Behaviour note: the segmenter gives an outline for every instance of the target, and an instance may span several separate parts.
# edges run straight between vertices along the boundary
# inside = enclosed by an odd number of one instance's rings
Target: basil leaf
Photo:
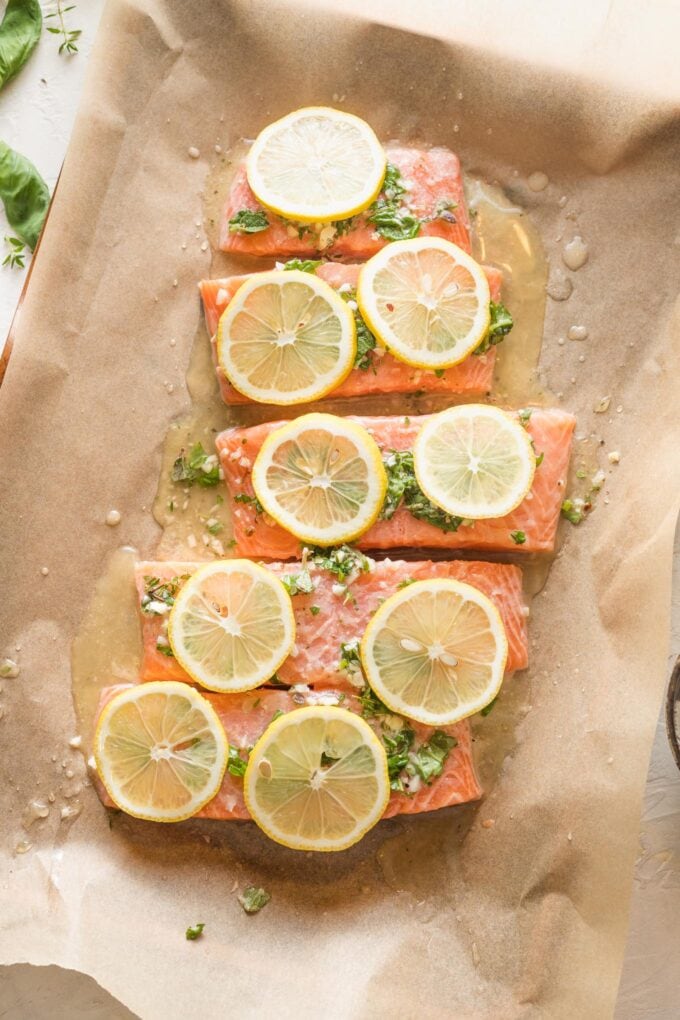
[[[0,141],[0,198],[3,202],[7,218],[17,237],[34,250],[45,219],[50,199],[49,189],[37,170],[29,160]]]
[[[38,0],[8,0],[4,16],[0,26],[0,89],[20,71],[30,56],[40,37],[42,25],[42,12]]]
[[[229,229],[230,233],[243,233],[250,234],[260,232],[267,229],[270,225],[269,221],[266,215],[263,211],[257,211],[246,209],[242,209],[235,214],[229,221]]]

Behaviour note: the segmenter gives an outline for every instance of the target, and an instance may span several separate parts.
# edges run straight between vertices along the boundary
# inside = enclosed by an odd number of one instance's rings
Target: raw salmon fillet
[[[252,747],[271,721],[277,711],[294,711],[306,704],[331,704],[340,702],[342,706],[361,715],[361,707],[355,696],[332,692],[296,694],[288,692],[261,689],[247,694],[223,695],[201,692],[214,707],[221,720],[231,746],[244,750]],[[465,720],[453,726],[441,727],[444,732],[456,738],[458,744],[450,752],[441,774],[429,786],[424,784],[412,795],[393,791],[383,817],[429,811],[478,799],[482,792],[474,767],[469,723]],[[195,816],[219,820],[250,819],[243,798],[243,780],[227,771],[219,793]],[[434,729],[409,721],[408,725],[415,731],[414,749],[432,736]],[[130,685],[119,685],[104,690],[98,711],[116,694]],[[101,800],[109,808],[114,806],[99,779],[95,776],[95,784]],[[381,735],[379,718],[368,718],[369,724]]]
[[[439,378],[433,371],[416,369],[401,362],[386,352],[380,357],[374,355],[373,366],[366,369],[353,369],[344,382],[329,394],[327,398],[348,397],[376,394],[409,393],[421,390],[427,392],[465,393],[471,395],[488,393],[491,388],[496,352],[493,346],[483,355],[471,355],[459,364],[445,370]],[[215,334],[220,317],[240,286],[252,273],[223,279],[200,281],[199,290],[203,301],[206,323],[211,339],[212,351],[222,398],[228,404],[241,404],[252,402],[232,386],[217,361]],[[328,262],[318,267],[316,274],[337,289],[345,285],[355,289],[360,265]],[[484,267],[490,286],[491,298],[495,303],[500,301],[502,273],[493,267]]]
[[[421,226],[420,235],[439,236],[451,241],[470,252],[470,224],[464,196],[459,158],[447,148],[437,147],[426,150],[395,145],[386,145],[387,160],[399,168],[403,180],[409,187],[403,201],[417,218],[428,221]],[[231,253],[259,256],[313,256],[320,252],[315,237],[307,233],[300,238],[297,225],[290,225],[270,211],[271,224],[267,229],[251,234],[231,232],[228,223],[240,210],[263,211],[248,184],[245,166],[240,166],[235,173],[220,225],[218,248]],[[323,248],[323,253],[334,257],[368,258],[389,242],[377,233],[373,225],[360,214],[346,233],[336,236],[330,245]],[[441,203],[455,203],[455,207],[444,219],[439,215]]]
[[[370,571],[361,573],[349,582],[347,599],[344,592],[334,595],[335,576],[309,562],[307,566],[316,588],[313,593],[292,595],[296,629],[295,651],[278,670],[278,678],[285,684],[306,684],[318,689],[330,687],[351,689],[347,675],[338,669],[341,644],[361,638],[370,618],[384,599],[398,590],[398,585],[406,579],[452,578],[469,583],[491,598],[501,613],[509,645],[506,669],[508,673],[525,668],[528,663],[526,613],[522,595],[522,572],[517,566],[497,563],[468,561],[411,562],[385,560],[369,561]],[[167,613],[145,612],[140,609],[144,653],[139,674],[142,680],[190,679],[175,658],[160,651],[157,643],[167,619]],[[173,561],[146,561],[136,564],[135,579],[140,603],[146,587],[145,578],[152,577],[164,582],[190,574],[201,564]],[[299,563],[271,563],[266,567],[279,576],[299,574],[301,567]],[[316,615],[310,611],[311,606],[319,607]],[[163,604],[153,603],[160,610]]]
[[[478,521],[461,527],[455,532],[444,532],[428,522],[416,519],[405,508],[399,508],[390,520],[380,520],[355,542],[361,549],[372,550],[411,548],[492,550],[497,551],[548,552],[553,549],[564,493],[575,420],[571,414],[555,409],[533,409],[527,428],[538,454],[544,454],[543,462],[537,467],[532,488],[522,503],[511,513],[502,518]],[[277,560],[300,559],[301,546],[297,539],[264,514],[258,514],[252,505],[234,502],[237,495],[254,496],[250,470],[264,438],[284,422],[270,422],[253,427],[228,429],[217,436],[216,444],[230,497],[236,555]],[[351,417],[369,430],[385,455],[393,450],[404,451],[412,449],[416,435],[427,416],[410,417]],[[512,531],[523,531],[526,537],[526,542],[519,547],[510,536]]]

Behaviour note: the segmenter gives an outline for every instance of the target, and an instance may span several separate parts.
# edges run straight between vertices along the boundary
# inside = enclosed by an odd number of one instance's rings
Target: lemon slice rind
[[[491,405],[467,404],[450,408],[433,416],[422,426],[414,442],[414,469],[418,483],[429,500],[449,514],[472,520],[503,518],[520,505],[531,488],[536,468],[536,455],[526,429],[507,413]],[[472,445],[473,432],[476,428],[477,434],[478,449]]]
[[[246,172],[250,188],[263,206],[288,219],[306,223],[323,223],[351,217],[368,207],[380,192],[386,169],[386,155],[374,132],[363,120],[351,114],[325,107],[309,107],[297,110],[264,128],[251,147],[246,160]]]
[[[373,256],[360,270],[357,287],[357,301],[362,315],[369,328],[397,359],[411,366],[426,370],[446,369],[462,362],[479,346],[488,331],[490,319],[490,293],[488,281],[483,269],[471,256],[451,242],[441,238],[427,236],[389,244]]]
[[[356,714],[334,706],[307,706],[288,713],[273,721],[252,749],[244,778],[244,798],[251,817],[272,840],[295,850],[330,852],[346,849],[362,838],[382,817],[390,797],[386,755],[382,744],[368,724]],[[320,753],[323,749],[339,755],[337,764],[324,773]],[[331,819],[336,835],[324,835],[323,822]]]
[[[369,686],[391,711],[430,726],[451,725],[481,710],[495,698],[503,680],[508,648],[506,632],[498,609],[481,591],[463,582],[441,578],[415,582],[392,595],[379,607],[366,628],[360,646],[361,660]],[[417,699],[404,693],[409,688],[420,694]]]
[[[118,808],[137,818],[165,823],[185,820],[200,811],[219,792],[228,761],[229,745],[219,717],[208,701],[195,688],[178,681],[153,681],[131,687],[115,695],[102,710],[96,727],[93,750],[98,773],[111,799]],[[159,694],[167,700],[161,725],[165,725],[171,717],[167,713],[168,699],[179,698],[176,707],[185,704],[187,710],[183,717],[174,720],[166,735],[169,739],[155,744],[156,752],[174,761],[172,776],[177,779],[177,769],[187,768],[194,780],[202,773],[206,774],[204,783],[182,807],[157,807],[125,794],[120,776],[121,761],[115,762],[115,750],[120,758],[131,759],[132,778],[138,779],[150,764],[143,765],[145,741],[152,740],[151,717],[145,718],[140,706],[145,698],[158,698]],[[125,736],[125,727],[121,726],[120,712],[133,705],[136,710],[131,716],[137,730]],[[156,777],[150,785],[153,797],[164,784],[159,767],[155,765]],[[200,743],[200,734],[207,731],[210,735],[207,748]],[[176,746],[171,756],[163,744],[171,745],[174,737]],[[186,724],[189,717],[194,720],[193,729]],[[200,726],[200,714],[205,718],[205,726]],[[181,728],[183,723],[187,728],[185,734]]]
[[[353,369],[356,353],[356,327],[353,313],[347,304],[328,283],[312,274],[299,271],[274,270],[251,275],[242,283],[220,318],[217,331],[217,355],[219,364],[231,384],[243,395],[256,402],[286,406],[321,399],[340,385]],[[299,314],[311,314],[313,322],[300,321]]]
[[[254,689],[271,678],[291,652],[295,641],[295,620],[290,596],[281,582],[271,571],[251,561],[235,559],[211,562],[199,567],[184,584],[177,595],[168,620],[168,639],[176,659],[192,679],[208,690],[220,693],[238,693]],[[211,598],[205,598],[204,589],[213,588]]]
[[[253,465],[251,479],[257,497],[267,513],[282,527],[304,542],[326,546],[337,545],[351,541],[367,531],[376,521],[382,509],[387,487],[387,477],[378,444],[362,426],[346,418],[314,412],[300,417],[277,428],[265,439]],[[328,524],[315,525],[283,505],[282,498],[291,503],[291,493],[288,487],[293,485],[299,494],[296,498],[314,506],[317,512],[331,514],[331,507],[334,502],[336,519]],[[320,458],[337,439],[336,448],[326,457],[330,462],[335,452],[338,458],[335,464],[328,463],[328,473],[313,473],[312,462],[315,452],[311,440],[315,433],[317,441],[316,449]],[[347,459],[353,447],[357,451],[359,458],[353,487]],[[349,516],[357,498],[356,485],[365,492],[365,500],[353,517]],[[280,492],[274,491],[272,485],[276,475],[280,484]],[[307,476],[318,485],[305,485]],[[295,446],[297,459],[292,463],[292,451]],[[338,498],[340,487],[346,495]],[[334,488],[332,481],[334,476],[338,479]]]

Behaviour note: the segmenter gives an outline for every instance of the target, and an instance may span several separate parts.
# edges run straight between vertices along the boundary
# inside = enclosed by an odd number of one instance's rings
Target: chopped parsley
[[[542,463],[544,459],[544,452],[542,452],[536,456],[536,467],[539,467]]]
[[[482,341],[478,346],[473,353],[479,355],[486,353],[490,347],[498,345],[511,330],[514,324],[514,321],[508,309],[500,302],[491,301],[489,306],[490,310],[490,323],[487,333]]]
[[[375,367],[373,353],[376,347],[376,338],[366,324],[358,308],[354,312],[356,331],[356,343],[357,347],[354,365],[355,368],[364,371],[372,368],[375,372]]]
[[[309,609],[310,613],[315,616],[319,614],[321,610],[321,608],[317,605],[313,605],[309,607]]]
[[[255,495],[251,496],[246,493],[240,493],[234,496],[234,502],[243,504],[254,508],[256,514],[260,514],[264,512],[264,508]]]
[[[361,706],[361,716],[366,719],[381,715],[386,715],[391,714],[390,711],[378,697],[369,685],[367,684],[358,695],[358,699]]]
[[[338,665],[339,670],[348,671],[353,666],[358,666],[361,670],[361,662],[359,654],[359,644],[358,639],[353,639],[352,641],[340,644],[340,659]]]
[[[198,939],[202,934],[205,927],[205,923],[200,923],[187,927],[185,935],[186,939],[192,941]]]
[[[285,714],[280,708],[277,708],[274,712],[272,716],[271,723]]]
[[[233,775],[239,777],[243,777],[245,773],[248,762],[241,757],[238,749],[230,745],[229,750],[229,754],[227,768],[228,772]]]
[[[271,897],[264,889],[260,887],[249,886],[237,897],[247,915],[256,913],[264,907],[270,901]]]
[[[421,227],[421,220],[411,214],[402,202],[407,190],[404,186],[399,168],[388,161],[380,195],[368,209],[366,218],[383,238],[392,241],[409,239],[417,236]]]
[[[579,506],[575,501],[568,499],[563,502],[561,508],[561,515],[567,519],[572,525],[579,525],[586,515],[585,506]]]
[[[219,533],[223,530],[224,526],[222,522],[217,519],[211,519],[206,522],[206,529],[211,535],[215,535]]]
[[[259,210],[241,209],[229,221],[229,229],[230,233],[249,234],[260,232],[267,229],[270,225],[269,221],[264,211]]]
[[[296,270],[308,273],[315,273],[317,268],[322,264],[322,260],[303,260],[296,258],[294,258],[287,261],[283,266],[284,271]]]
[[[273,686],[279,686],[277,687],[285,686],[284,682],[280,678],[277,673],[274,673],[267,682]]]
[[[216,454],[208,455],[200,442],[193,445],[186,456],[183,451],[174,462],[171,473],[171,481],[189,486],[196,484],[203,487],[209,487],[217,485],[220,481],[219,464]]]
[[[532,413],[532,408],[524,408],[517,411],[519,421],[521,425],[526,429],[531,419]]]
[[[314,584],[309,572],[305,567],[298,573],[281,576],[281,582],[291,596],[302,594],[308,594],[314,591]]]
[[[389,520],[401,505],[413,516],[425,521],[445,532],[456,532],[465,519],[448,514],[429,501],[422,491],[416,479],[413,461],[413,453],[409,451],[392,451],[384,460],[388,481],[387,492],[380,518]]]
[[[351,546],[345,544],[334,548],[307,547],[305,551],[307,555],[307,562],[312,562],[316,568],[324,570],[335,575],[340,583],[344,583],[358,574],[371,571],[372,561],[358,550]]]
[[[142,612],[148,615],[165,615],[167,611],[163,607],[171,608],[174,604],[176,596],[184,581],[189,578],[189,574],[175,575],[169,581],[162,581],[158,577],[150,575],[144,575],[144,593],[141,598],[140,605]]]
[[[165,656],[175,658],[174,653],[169,643],[160,644],[157,639],[156,650],[161,654]]]
[[[445,763],[451,751],[457,744],[456,738],[445,733],[441,730],[436,730],[427,742],[421,745],[419,749],[411,754],[411,764],[422,780],[429,785],[432,781],[442,773]],[[408,772],[410,766],[406,766]]]
[[[391,733],[383,733],[382,738],[387,757],[388,775],[391,790],[399,792],[406,792],[404,784],[403,774],[410,762],[410,752],[415,735],[414,731],[407,726],[403,726],[401,730]]]
[[[522,531],[519,530],[510,532],[510,536],[514,543],[520,545],[524,544],[526,541],[526,534]]]

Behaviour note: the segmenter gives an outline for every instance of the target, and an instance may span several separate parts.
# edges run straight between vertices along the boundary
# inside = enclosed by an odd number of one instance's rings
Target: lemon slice
[[[467,253],[449,241],[434,236],[390,243],[369,260],[360,271],[357,289],[357,299],[361,313],[371,331],[382,340],[396,358],[419,368],[435,370],[450,367],[464,360],[486,336],[490,320],[490,292],[485,272]]]
[[[382,817],[390,796],[386,754],[380,741],[362,718],[342,708],[310,705],[288,713],[273,721],[251,751],[244,779],[244,795],[247,808],[257,825],[276,842],[298,850],[332,851],[345,849],[358,841]]]
[[[350,541],[363,533],[375,522],[382,508],[387,486],[387,478],[379,447],[367,431],[355,422],[329,414],[313,413],[298,418],[273,431],[264,442],[255,460],[252,471],[252,483],[257,497],[267,513],[283,527],[302,541],[324,546],[336,545]]]
[[[506,634],[499,612],[488,598],[473,586],[451,579],[435,579],[415,582],[388,598],[379,608],[369,623],[361,643],[361,657],[368,683],[382,701],[394,712],[431,726],[452,724],[482,709],[496,696],[503,678],[508,648]]]
[[[327,107],[310,107],[298,110],[271,124],[258,135],[248,154],[246,168],[249,185],[262,205],[289,219],[305,222],[324,222],[351,217],[372,203],[380,191],[386,168],[386,155],[376,136],[367,123],[355,116]]]
[[[101,712],[94,739],[94,754],[98,773],[109,795],[118,808],[135,817],[162,822],[176,822],[191,817],[213,798],[220,788],[228,759],[229,748],[223,727],[214,709],[200,693],[185,683],[170,681],[155,681],[134,686],[114,696]]]
[[[508,514],[523,501],[532,484],[536,465],[536,458],[529,435],[516,419],[494,406],[468,404],[451,408],[432,417],[423,425],[414,442],[414,467],[417,480],[426,497],[449,514],[471,519],[499,518]]]
[[[356,330],[354,317],[350,308],[329,284],[312,274],[297,271],[273,271],[253,275],[242,284],[220,318],[217,334],[218,363],[237,390],[254,401],[285,405],[319,399],[338,386],[352,370],[356,353]]]
[[[168,639],[176,659],[193,679],[209,690],[220,692],[240,692],[252,689],[270,679],[291,651],[296,637],[291,599],[280,580],[265,568],[249,561],[236,559],[209,563],[197,569],[185,583],[176,598],[168,621]]]

